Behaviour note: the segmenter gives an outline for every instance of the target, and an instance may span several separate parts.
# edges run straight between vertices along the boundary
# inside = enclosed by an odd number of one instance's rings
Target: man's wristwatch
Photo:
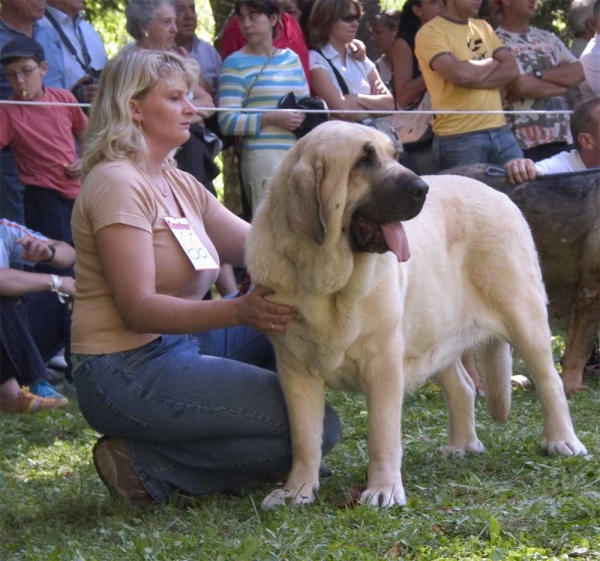
[[[541,80],[543,76],[543,71],[539,69],[536,69],[533,73],[534,77]]]
[[[54,259],[56,251],[55,247],[52,245],[48,244],[47,246],[50,250],[51,251],[51,255],[48,259],[41,261],[39,262],[41,263],[50,263]]]

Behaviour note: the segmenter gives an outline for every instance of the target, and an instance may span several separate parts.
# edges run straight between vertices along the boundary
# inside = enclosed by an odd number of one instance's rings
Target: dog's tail
[[[509,344],[499,339],[494,339],[478,350],[484,379],[486,403],[493,420],[500,423],[506,422],[510,413],[512,392],[511,390],[512,356]]]

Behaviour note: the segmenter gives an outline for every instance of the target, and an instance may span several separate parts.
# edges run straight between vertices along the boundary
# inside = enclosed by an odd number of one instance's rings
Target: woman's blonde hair
[[[314,4],[311,11],[309,22],[310,46],[314,48],[320,48],[326,45],[329,41],[329,35],[334,24],[341,19],[347,16],[351,5],[355,5],[357,12],[357,17],[361,19],[363,12],[362,6],[358,0],[317,0]]]
[[[161,80],[171,80],[183,77],[189,92],[197,85],[199,71],[196,62],[172,52],[131,48],[125,48],[105,65],[99,83],[99,90],[92,104],[89,123],[84,138],[85,152],[83,159],[83,175],[87,174],[95,165],[104,161],[114,161],[129,159],[137,165],[143,165],[148,153],[146,142],[140,127],[133,122],[130,107],[131,100],[139,100],[156,87]],[[174,165],[174,151],[169,154],[166,163],[169,167]]]

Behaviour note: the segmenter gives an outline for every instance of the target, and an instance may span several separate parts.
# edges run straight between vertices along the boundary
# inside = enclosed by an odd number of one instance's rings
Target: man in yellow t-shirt
[[[519,71],[511,51],[503,45],[487,22],[475,19],[482,0],[447,0],[445,13],[433,19],[422,27],[416,36],[415,51],[432,103],[433,109],[440,112],[450,110],[502,111],[500,88],[518,78]],[[508,128],[504,117],[501,113],[473,114],[440,114],[436,115],[433,126],[434,134],[433,151],[441,170],[460,165],[478,163],[491,163],[501,165],[512,159],[522,157],[522,152],[513,134]]]

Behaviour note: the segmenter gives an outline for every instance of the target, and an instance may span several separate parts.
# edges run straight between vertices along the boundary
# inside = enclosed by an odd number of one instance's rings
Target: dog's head
[[[396,161],[393,147],[387,136],[369,127],[332,120],[318,127],[297,143],[285,158],[271,188],[276,190],[282,182],[286,187],[288,225],[291,229],[322,245],[336,245],[345,238],[353,252],[383,253],[391,249],[402,262],[409,258],[408,242],[401,223],[419,214],[429,188],[424,181]]]

